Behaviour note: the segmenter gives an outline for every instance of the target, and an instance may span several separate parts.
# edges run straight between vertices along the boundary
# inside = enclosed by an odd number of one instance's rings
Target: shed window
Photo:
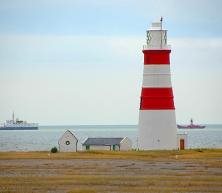
[[[65,141],[66,145],[70,145],[70,141],[66,141],[66,143]]]

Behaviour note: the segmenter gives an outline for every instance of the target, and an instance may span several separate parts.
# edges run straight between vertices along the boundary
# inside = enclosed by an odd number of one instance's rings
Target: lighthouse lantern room
[[[160,22],[156,22],[152,24],[151,28],[147,31],[147,44],[143,48],[144,60],[143,81],[142,86],[140,106],[139,117],[139,149],[142,150],[165,149],[177,149],[177,133],[174,102],[171,82],[170,63],[170,55],[171,49],[169,45],[167,45],[167,31],[162,29],[162,17]]]

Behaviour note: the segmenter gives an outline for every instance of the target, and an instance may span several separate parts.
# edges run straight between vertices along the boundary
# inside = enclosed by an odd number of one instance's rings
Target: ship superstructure
[[[188,125],[178,125],[176,126],[180,129],[202,129],[206,127],[205,125],[193,124],[193,120],[191,117],[190,124]]]

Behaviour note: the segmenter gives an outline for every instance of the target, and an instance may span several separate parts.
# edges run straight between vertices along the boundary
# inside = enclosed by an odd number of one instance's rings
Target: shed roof
[[[120,145],[120,142],[124,139],[122,138],[89,138],[82,144],[85,145]]]
[[[64,134],[60,137],[58,142],[60,145],[60,142],[63,138],[65,136],[68,134],[72,134],[70,135],[73,136],[73,138],[75,138],[78,143],[78,140],[76,136],[69,130],[66,130]]]

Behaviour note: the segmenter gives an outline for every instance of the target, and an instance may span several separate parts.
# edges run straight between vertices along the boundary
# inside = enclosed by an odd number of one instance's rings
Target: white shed
[[[78,140],[75,136],[71,131],[67,130],[61,137],[58,142],[59,146],[59,151],[62,152],[76,152],[77,150],[77,146]]]
[[[126,138],[90,138],[86,139],[84,143],[82,145],[82,149],[85,150],[111,150],[124,151],[131,150],[132,148],[132,142],[129,138],[125,137]]]
[[[187,135],[187,133],[178,133],[177,136],[177,146],[179,150],[183,150],[187,148],[188,144]]]

